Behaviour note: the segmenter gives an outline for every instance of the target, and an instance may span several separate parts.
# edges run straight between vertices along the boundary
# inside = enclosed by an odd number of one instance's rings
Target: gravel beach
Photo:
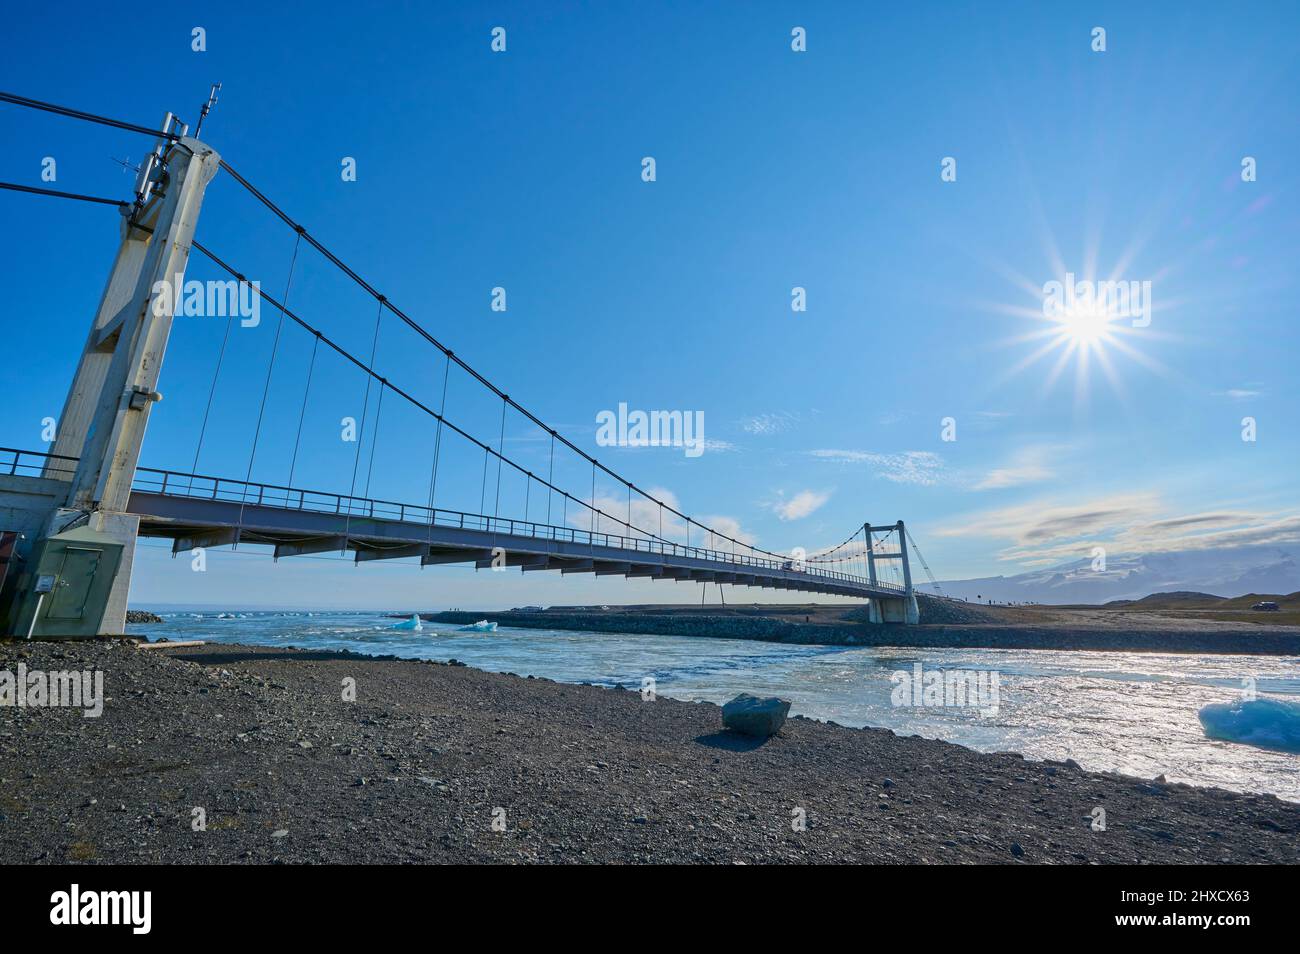
[[[102,670],[105,700],[99,719],[70,708],[0,708],[0,861],[7,863],[713,862],[1030,863],[1297,863],[1300,859],[1300,806],[1275,799],[1080,771],[1071,765],[1029,762],[1015,755],[984,755],[947,743],[792,718],[778,736],[761,743],[723,732],[717,706],[478,671],[457,665],[230,645],[140,650],[124,640],[87,643],[0,643],[0,670]],[[1093,831],[1094,809],[1105,812],[1105,831]],[[355,679],[355,702],[342,698]]]

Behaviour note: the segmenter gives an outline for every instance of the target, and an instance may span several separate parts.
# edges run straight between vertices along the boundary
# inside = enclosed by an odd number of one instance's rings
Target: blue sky
[[[225,86],[203,135],[229,162],[458,354],[601,461],[771,550],[833,546],[863,522],[906,519],[940,578],[994,575],[1086,558],[1095,544],[1123,552],[1297,541],[1295,352],[1300,14],[1285,5],[973,4],[652,4],[318,5],[173,5],[142,19],[89,3],[11,10],[0,59],[0,88],[152,126],[168,108],[192,123],[212,81]],[[40,449],[42,417],[57,415],[118,240],[113,209],[2,193],[5,341],[23,359],[0,426],[0,444]],[[138,559],[133,600],[243,605],[428,606],[698,599],[698,588],[630,581],[270,560],[248,551],[212,554],[205,575],[152,549]],[[57,159],[57,189],[127,197],[131,179],[111,158],[140,159],[143,137],[0,106],[0,179],[39,185],[43,158]],[[150,466],[189,470],[224,325],[220,318],[177,318],[142,460]],[[258,328],[233,331],[198,470],[243,477],[275,328],[269,309]],[[285,287],[294,235],[221,174],[202,208],[198,238],[278,297]],[[338,363],[317,365],[294,484],[347,491],[356,447],[339,439],[339,419],[361,413],[365,379]],[[1152,283],[1149,327],[1113,320],[1102,337],[1042,318],[1043,285],[1068,273]],[[318,255],[303,253],[294,271],[290,306],[355,351],[368,351],[375,307]],[[433,423],[389,401],[380,424],[370,495],[423,503],[432,459]],[[312,341],[288,329],[280,346],[253,478],[286,481]],[[696,459],[675,448],[596,448],[596,414],[618,407],[703,411],[708,450]],[[436,405],[442,357],[386,318],[375,362],[394,380]],[[483,457],[449,444],[439,470],[442,506],[477,510]],[[453,374],[447,416],[482,438],[496,438],[501,408]],[[545,469],[547,443],[517,419],[507,419],[506,446],[526,466]],[[589,496],[590,471],[559,465],[556,481]],[[501,512],[523,510],[523,489],[505,482]],[[506,288],[508,311],[490,310],[492,287]],[[494,26],[507,29],[507,52],[490,51]],[[196,255],[188,278],[220,277]],[[790,50],[794,26],[807,29],[807,52]],[[191,50],[192,27],[206,28],[207,52]],[[791,311],[793,287],[806,288],[807,312]],[[1242,158],[1256,159],[1257,181],[1241,181]],[[941,181],[943,158],[956,158],[957,181]],[[655,157],[657,181],[641,181],[644,156]],[[342,158],[356,159],[356,182],[340,177]],[[1106,52],[1091,49],[1095,26],[1106,28]],[[1246,416],[1257,421],[1257,440],[1241,440]],[[956,441],[943,441],[942,419],[956,420]]]

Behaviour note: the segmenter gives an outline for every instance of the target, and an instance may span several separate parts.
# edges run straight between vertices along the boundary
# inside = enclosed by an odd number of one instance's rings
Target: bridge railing
[[[867,578],[794,560],[778,560],[746,553],[676,543],[653,537],[610,533],[513,518],[490,516],[407,503],[174,471],[140,467],[132,488],[148,493],[215,500],[368,519],[414,523],[581,544],[723,563],[741,569],[747,567],[788,572],[851,585],[872,586]],[[0,446],[0,474],[38,476],[56,471],[59,477],[71,477],[77,463],[76,458]],[[902,586],[878,581],[873,588],[902,591]],[[610,514],[604,514],[603,519],[618,520]]]
[[[651,536],[624,535],[510,518],[489,516],[414,504],[173,471],[139,467],[132,488],[145,493],[233,502],[249,506],[260,506],[369,519],[447,527],[612,548],[725,563],[740,569],[747,567],[783,571],[823,580],[880,589],[902,591],[902,587],[881,581],[873,585],[863,577],[794,560],[779,560],[755,555],[676,543]],[[617,520],[611,515],[605,514],[604,519]]]
[[[0,447],[0,474],[38,477],[49,474],[57,475],[57,479],[70,480],[74,475],[79,458],[42,452],[23,450],[14,448]]]

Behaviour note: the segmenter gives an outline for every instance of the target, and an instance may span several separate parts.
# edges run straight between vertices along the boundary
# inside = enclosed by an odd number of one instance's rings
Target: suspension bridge
[[[903,522],[859,526],[839,545],[816,553],[791,555],[765,550],[683,512],[675,504],[612,470],[543,421],[476,370],[354,270],[197,136],[214,99],[203,106],[195,133],[170,112],[156,129],[0,91],[0,103],[148,136],[154,143],[137,170],[133,199],[121,200],[0,181],[0,190],[115,206],[121,214],[121,243],[49,449],[0,448],[0,631],[25,637],[122,633],[137,537],[170,539],[174,553],[247,544],[271,547],[274,559],[334,552],[361,561],[415,559],[423,566],[447,564],[750,586],[867,599],[875,622],[918,622],[909,550],[916,554],[935,589],[939,588]],[[191,467],[181,470],[141,466],[140,456],[179,295],[191,250],[273,312],[274,337],[243,476],[200,473],[198,465],[234,320],[228,315]],[[294,237],[288,279],[279,298],[247,282],[246,275],[195,237],[207,186],[221,173],[235,182]],[[311,488],[298,474],[303,429],[319,363],[327,355],[362,374],[365,386],[348,491]],[[358,353],[290,304],[295,269],[310,248],[373,302],[369,353]],[[400,403],[433,424],[424,502],[382,500],[369,494],[384,401]],[[264,448],[273,376],[294,331],[311,343],[297,425],[287,479],[283,484],[253,480],[260,443]],[[442,358],[441,390],[433,400],[376,367],[377,345],[385,322],[396,322]],[[454,369],[500,405],[501,422],[495,439],[477,437],[448,411],[448,379]],[[450,442],[483,458],[478,508],[456,509],[445,506]],[[505,451],[507,414],[538,430],[549,450],[545,470]],[[523,485],[522,509],[502,514],[502,486],[507,477]],[[590,471],[580,492],[561,487],[557,469],[576,465]],[[617,508],[597,492],[600,483],[617,487],[626,499]],[[362,470],[366,439],[371,451]]]

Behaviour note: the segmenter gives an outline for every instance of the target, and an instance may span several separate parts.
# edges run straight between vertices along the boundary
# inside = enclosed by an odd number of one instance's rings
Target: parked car
[[[1271,612],[1280,610],[1278,603],[1274,601],[1262,601],[1252,605],[1251,609],[1255,611],[1264,611]]]

